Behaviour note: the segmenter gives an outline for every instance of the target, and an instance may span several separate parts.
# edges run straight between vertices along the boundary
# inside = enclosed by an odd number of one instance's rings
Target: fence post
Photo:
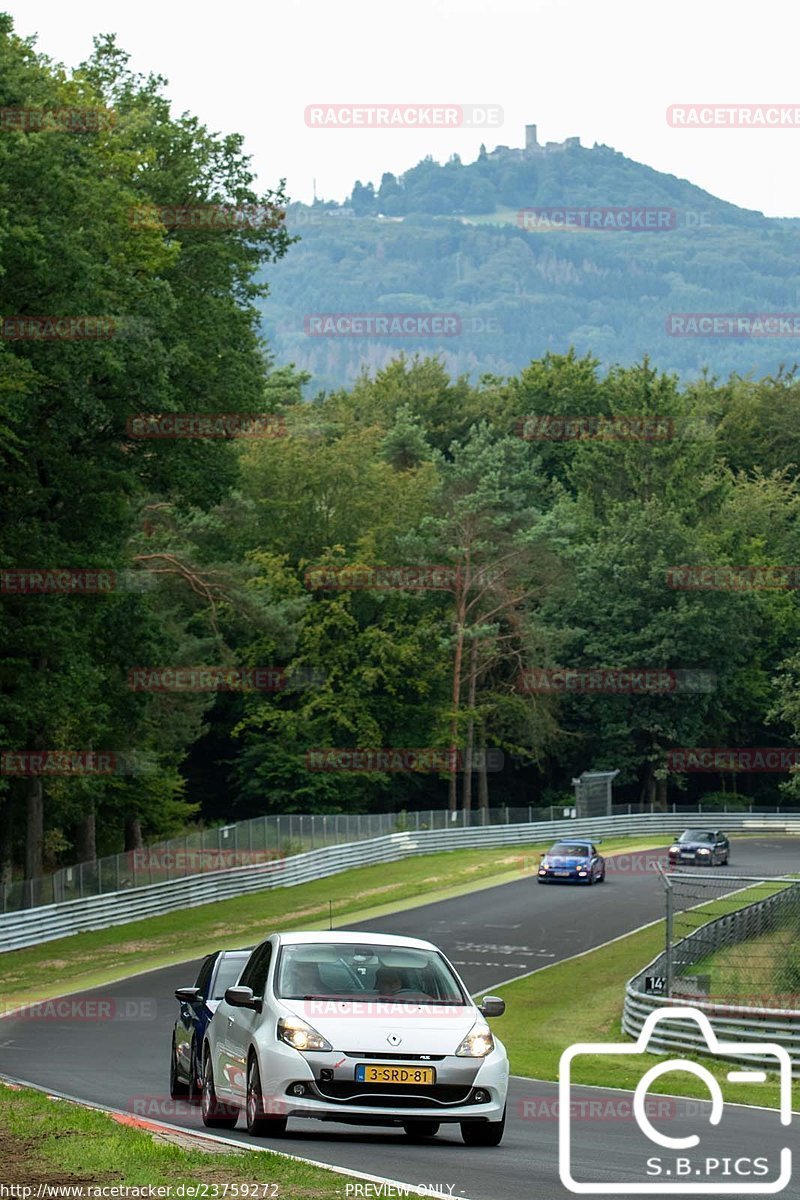
[[[532,823],[532,806],[528,804],[528,823]]]
[[[665,989],[667,998],[671,998],[673,983],[673,974],[672,951],[674,910],[673,897],[673,884],[665,874],[666,894],[665,948]]]

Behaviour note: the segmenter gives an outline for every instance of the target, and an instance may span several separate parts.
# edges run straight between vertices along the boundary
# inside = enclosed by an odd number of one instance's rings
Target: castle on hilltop
[[[527,124],[525,128],[525,148],[511,148],[500,144],[486,156],[491,158],[502,157],[526,158],[531,156],[562,152],[572,148],[580,147],[580,137],[568,137],[562,142],[550,141],[544,144],[538,143],[537,124]]]

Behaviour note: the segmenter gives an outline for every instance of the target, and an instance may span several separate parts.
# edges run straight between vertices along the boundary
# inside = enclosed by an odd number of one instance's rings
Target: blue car
[[[605,860],[591,841],[578,839],[568,839],[557,843],[543,855],[538,870],[538,882],[543,883],[567,881],[590,884],[605,882],[606,872]]]
[[[198,1051],[202,1045],[206,1029],[227,988],[235,985],[250,954],[249,950],[215,951],[203,960],[194,986],[177,988],[174,994],[180,1003],[180,1012],[173,1029],[170,1063],[170,1095],[173,1099],[188,1098],[190,1103],[199,1104],[202,1087],[202,1077]]]

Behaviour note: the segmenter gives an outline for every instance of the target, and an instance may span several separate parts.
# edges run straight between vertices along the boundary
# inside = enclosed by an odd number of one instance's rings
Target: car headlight
[[[676,844],[669,847],[669,853],[679,853],[681,848],[679,845]]]
[[[302,1051],[314,1050],[321,1051],[330,1051],[334,1048],[328,1041],[311,1026],[300,1018],[294,1016],[281,1018],[278,1023],[278,1039],[297,1050]]]
[[[709,854],[711,853],[710,849],[706,848],[699,848],[697,852],[697,853],[702,854]]]
[[[456,1056],[477,1057],[485,1057],[493,1051],[495,1044],[490,1028],[485,1022],[478,1020],[456,1050]]]

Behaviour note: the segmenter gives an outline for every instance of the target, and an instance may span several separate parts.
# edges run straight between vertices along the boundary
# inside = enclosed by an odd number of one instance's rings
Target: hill
[[[666,329],[674,313],[786,313],[798,307],[797,253],[800,221],[775,219],[730,204],[681,179],[632,160],[606,146],[582,147],[570,138],[566,143],[523,149],[499,147],[466,165],[456,155],[443,165],[427,158],[398,177],[385,173],[379,185],[356,183],[347,204],[290,205],[286,225],[300,240],[267,274],[272,293],[263,306],[264,330],[280,361],[291,361],[313,374],[315,386],[336,387],[350,383],[363,367],[374,370],[400,352],[441,355],[451,373],[511,374],[548,350],[591,352],[605,365],[633,362],[648,353],[662,366],[690,379],[707,367],[715,374],[766,374],[795,361],[798,336],[677,336]],[[442,334],[422,327],[410,336],[333,334],[310,314],[440,313],[456,315]]]

